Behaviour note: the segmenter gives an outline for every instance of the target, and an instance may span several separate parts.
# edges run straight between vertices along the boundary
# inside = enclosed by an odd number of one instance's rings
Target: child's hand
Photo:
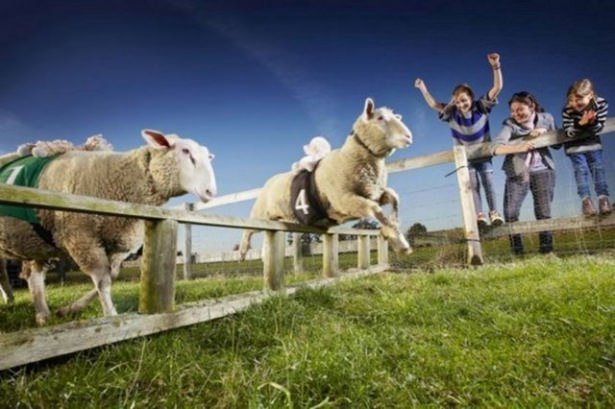
[[[530,131],[529,136],[531,138],[535,138],[541,135],[546,132],[546,129],[544,128],[537,128]]]
[[[418,78],[417,78],[414,83],[414,86],[420,90],[424,90],[425,89],[425,85],[422,79]]]
[[[496,53],[491,53],[487,55],[487,57],[489,62],[492,67],[496,67],[500,65],[500,55]]]
[[[579,119],[579,124],[580,126],[584,126],[595,121],[596,117],[596,112],[592,110],[589,110],[584,112],[580,120]]]
[[[528,152],[534,149],[535,149],[535,147],[533,143],[529,141],[525,141],[516,146],[515,152],[509,152],[512,153],[523,153]]]

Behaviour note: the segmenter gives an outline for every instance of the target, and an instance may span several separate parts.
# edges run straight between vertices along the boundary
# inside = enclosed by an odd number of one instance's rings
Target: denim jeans
[[[574,153],[568,154],[571,160],[573,165],[578,194],[581,199],[590,196],[590,188],[589,175],[591,174],[594,184],[594,189],[597,195],[609,196],[605,170],[602,154],[602,150],[591,151],[578,153]]]
[[[470,162],[468,167],[469,169],[470,179],[476,213],[482,212],[482,202],[480,192],[481,181],[483,186],[487,203],[490,211],[497,210],[496,204],[495,191],[493,181],[493,168],[491,160],[482,160],[474,162]]]
[[[504,203],[504,216],[506,222],[514,222],[518,221],[522,204],[529,190],[533,195],[534,213],[537,220],[547,219],[551,218],[551,203],[553,198],[555,183],[555,172],[551,169],[546,169],[541,171],[529,173],[529,181],[522,176],[512,177],[508,177],[505,184]],[[539,232],[539,252],[546,253],[553,251],[553,241],[552,232],[548,231]],[[516,254],[522,254],[524,250],[521,235],[514,234],[509,236],[512,251]]]

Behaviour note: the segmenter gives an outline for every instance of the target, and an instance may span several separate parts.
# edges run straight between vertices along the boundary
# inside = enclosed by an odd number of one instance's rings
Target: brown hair
[[[567,98],[569,101],[572,96],[578,95],[584,97],[591,94],[595,94],[594,88],[591,80],[585,78],[580,80],[575,81],[568,89],[567,94]]]
[[[520,92],[514,93],[508,103],[509,107],[515,102],[521,103],[533,108],[535,112],[544,112],[544,110],[533,95],[525,90]]]
[[[456,97],[460,94],[463,93],[467,93],[472,101],[473,99],[474,101],[474,94],[472,90],[469,86],[468,84],[458,84],[454,89],[452,93],[453,96]]]

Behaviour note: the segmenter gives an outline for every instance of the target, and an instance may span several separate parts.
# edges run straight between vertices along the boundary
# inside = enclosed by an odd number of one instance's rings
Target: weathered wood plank
[[[359,269],[368,269],[370,265],[370,242],[368,236],[358,236],[358,259],[357,263]]]
[[[295,273],[302,273],[304,270],[304,259],[303,255],[301,239],[302,235],[301,233],[293,233],[292,236],[293,261],[293,269]]]
[[[265,253],[263,256],[264,282],[265,289],[276,291],[282,289],[284,286],[284,257],[285,253],[284,238],[284,232],[278,231],[274,232],[266,230],[264,248]]]
[[[73,322],[48,328],[37,328],[0,335],[0,370],[7,369],[51,358],[65,355],[118,342],[186,326],[213,320],[243,311],[281,293],[256,291],[212,300],[181,305],[176,312],[146,315],[125,314],[86,321]],[[319,288],[335,284],[340,280],[354,279],[385,271],[388,266],[376,266],[367,271],[356,271],[347,273],[337,278],[328,278],[311,281],[285,289],[284,294],[292,295],[302,288]]]
[[[139,313],[153,313],[170,312],[174,309],[176,261],[176,247],[178,223],[172,220],[146,221],[143,254],[141,260],[141,272],[139,302]]]
[[[184,224],[184,248],[183,279],[186,280],[190,280],[192,277],[192,229],[191,224]],[[194,203],[185,203],[185,210],[189,212],[194,210]]]
[[[336,232],[335,234],[327,234],[323,235],[323,277],[335,277],[339,275],[339,236]]]
[[[464,227],[464,234],[467,241],[468,259],[468,263],[472,265],[479,265],[483,264],[482,248],[479,239],[479,233],[477,225],[477,217],[469,173],[465,148],[462,146],[455,146],[453,150],[455,158],[455,163],[460,196],[462,215]]]
[[[300,224],[257,219],[252,219],[228,216],[211,215],[180,209],[172,209],[140,204],[123,202],[97,198],[9,185],[0,182],[0,203],[9,204],[23,204],[35,207],[108,215],[155,220],[173,219],[181,223],[234,228],[249,228],[259,230],[285,231],[323,234],[329,230]],[[332,232],[337,232],[349,234],[366,234],[375,235],[379,233],[374,230],[357,230],[339,226],[328,229]]]
[[[379,235],[377,239],[377,250],[378,264],[385,265],[389,263],[388,250],[388,243],[386,239],[381,235]]]
[[[615,226],[615,212],[607,216],[586,217],[582,216],[566,218],[551,219],[508,223],[496,228],[492,228],[488,231],[481,234],[483,239],[495,238],[512,234],[524,234],[535,233],[543,231],[572,230],[581,229],[597,229],[603,227]]]

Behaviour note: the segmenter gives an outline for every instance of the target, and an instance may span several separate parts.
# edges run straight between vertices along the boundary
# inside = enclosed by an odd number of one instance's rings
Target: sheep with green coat
[[[148,145],[124,153],[108,151],[85,152],[80,150],[70,151],[58,156],[47,164],[38,177],[38,185],[40,189],[128,202],[160,206],[173,197],[192,192],[205,203],[216,195],[216,183],[211,161],[213,157],[207,148],[190,139],[182,139],[175,135],[165,135],[157,131],[143,130],[142,135]],[[48,259],[69,256],[94,283],[94,289],[58,312],[64,314],[79,311],[98,296],[105,315],[116,315],[116,310],[111,298],[111,282],[118,275],[121,262],[143,244],[144,222],[139,219],[71,212],[36,209],[35,213],[39,220],[38,224],[7,216],[0,216],[0,257],[29,261],[28,284],[34,299],[37,324],[44,324],[50,314],[44,296],[44,277]]]
[[[381,233],[397,253],[407,253],[411,251],[409,244],[399,229],[398,220],[398,196],[395,191],[387,186],[387,174],[385,159],[397,149],[404,148],[412,144],[412,134],[403,122],[401,117],[388,108],[384,107],[376,108],[372,99],[367,98],[362,113],[355,122],[351,133],[342,147],[327,154],[317,165],[313,171],[302,174],[308,181],[309,188],[294,187],[293,182],[299,173],[295,171],[278,174],[270,178],[259,193],[250,213],[250,218],[302,223],[326,227],[339,224],[353,219],[374,218],[381,224]],[[243,260],[250,247],[250,239],[256,230],[245,230],[239,247],[240,257]],[[389,203],[392,207],[390,218],[385,214],[381,206]]]

